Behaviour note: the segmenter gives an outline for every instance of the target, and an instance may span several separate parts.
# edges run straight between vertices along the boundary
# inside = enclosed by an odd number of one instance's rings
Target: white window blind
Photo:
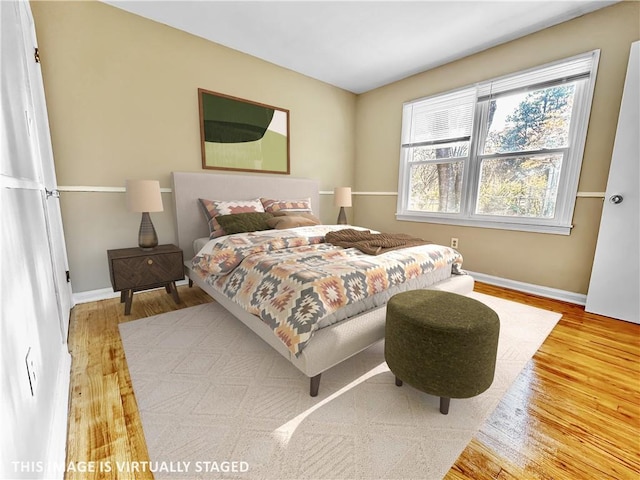
[[[581,78],[586,78],[590,75],[597,52],[588,52],[563,61],[547,65],[541,68],[520,72],[516,74],[498,78],[487,82],[479,83],[477,91],[478,101],[483,101],[490,97],[495,97],[506,94],[512,94],[519,91],[533,90],[557,84],[569,82]]]
[[[471,135],[473,123],[473,116],[476,94],[476,89],[472,88],[459,91],[444,95],[419,100],[405,104],[404,109],[404,117],[411,122],[410,128],[404,130],[403,147],[411,147],[431,145],[459,140],[469,140]]]

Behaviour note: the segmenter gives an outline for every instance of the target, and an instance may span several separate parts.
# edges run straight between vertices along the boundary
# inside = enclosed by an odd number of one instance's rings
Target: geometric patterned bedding
[[[278,337],[294,355],[298,356],[311,339],[320,321],[339,309],[409,280],[441,268],[450,270],[452,274],[461,274],[462,256],[457,251],[445,246],[430,244],[391,251],[377,256],[367,255],[354,248],[343,248],[324,242],[324,235],[329,231],[340,230],[335,226],[319,225],[283,230],[270,230],[232,235],[211,240],[192,260],[193,270],[215,289],[267,323]]]

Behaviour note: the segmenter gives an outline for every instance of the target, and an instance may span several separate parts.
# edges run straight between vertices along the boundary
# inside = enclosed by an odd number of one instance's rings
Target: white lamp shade
[[[340,207],[351,207],[352,205],[351,187],[336,187],[334,190],[334,202],[335,206]]]
[[[160,189],[159,181],[153,180],[126,180],[126,184],[127,206],[130,211],[137,212],[158,212],[163,211],[163,207]]]

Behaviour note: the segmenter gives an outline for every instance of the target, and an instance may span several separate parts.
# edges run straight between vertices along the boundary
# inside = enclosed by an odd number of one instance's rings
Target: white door
[[[34,22],[30,9],[21,7],[20,12],[25,52],[33,52],[33,61],[26,61],[27,76],[30,83],[28,90],[31,97],[32,109],[31,127],[34,140],[35,155],[41,168],[41,183],[46,195],[46,226],[51,250],[57,302],[60,315],[60,327],[63,340],[67,341],[70,312],[72,306],[72,295],[70,279],[68,275],[68,260],[66,251],[59,199],[57,195],[57,181],[55,171],[43,82],[40,63],[35,54],[37,47]]]
[[[46,189],[53,170],[52,158],[45,153],[51,148],[39,144],[47,135],[42,130],[48,126],[42,120],[43,105],[37,104],[44,99],[41,80],[33,74],[35,62],[30,4],[25,1],[0,1],[0,216],[2,223],[0,236],[0,478],[63,478],[63,473],[56,470],[56,465],[64,464],[66,443],[71,358],[68,352],[61,317],[61,293],[66,290],[57,283],[55,242],[50,237],[55,229],[56,210],[47,198]]]
[[[586,311],[640,324],[640,167],[640,41],[632,44],[617,129],[604,205],[586,305]]]

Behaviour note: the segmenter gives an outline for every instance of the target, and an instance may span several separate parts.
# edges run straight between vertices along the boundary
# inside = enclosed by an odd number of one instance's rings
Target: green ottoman
[[[387,304],[385,336],[385,359],[391,371],[396,377],[396,385],[401,386],[403,381],[423,392],[440,397],[440,412],[447,415],[451,398],[467,398],[480,394],[491,386],[494,376],[500,324],[498,316],[491,308],[476,300],[462,295],[437,290],[413,290],[394,295]]]

